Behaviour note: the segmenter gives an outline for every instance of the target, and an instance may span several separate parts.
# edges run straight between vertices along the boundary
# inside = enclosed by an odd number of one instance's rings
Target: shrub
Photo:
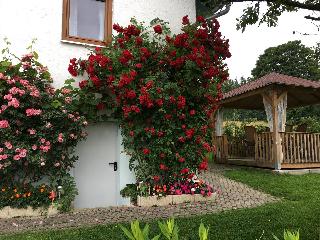
[[[128,27],[122,27],[116,24],[112,27],[119,34],[113,37],[112,43],[103,48],[97,48],[90,53],[88,59],[71,59],[69,67],[69,71],[74,77],[86,73],[89,78],[80,82],[81,95],[86,96],[98,93],[99,104],[95,107],[100,110],[105,109],[113,117],[119,120],[122,131],[125,150],[130,157],[130,166],[135,172],[138,181],[157,181],[162,184],[174,183],[183,174],[189,173],[191,178],[196,171],[207,169],[207,154],[212,152],[211,143],[212,126],[210,122],[210,116],[218,107],[218,102],[222,95],[221,90],[221,85],[228,77],[226,66],[223,61],[230,56],[228,42],[221,37],[218,20],[207,22],[200,16],[195,24],[190,24],[187,15],[183,19],[182,33],[175,35],[171,35],[166,23],[158,19],[153,20],[149,28],[133,19]]]
[[[51,78],[47,69],[37,61],[37,54],[33,52],[24,56],[15,63],[10,58],[5,58],[0,63],[0,133],[1,137],[0,144],[0,194],[1,203],[0,207],[7,205],[17,207],[49,205],[56,197],[56,186],[52,183],[67,176],[77,158],[73,153],[78,141],[84,139],[86,135],[82,128],[87,124],[84,118],[72,110],[73,93],[71,88],[63,88],[57,91],[51,86]]]

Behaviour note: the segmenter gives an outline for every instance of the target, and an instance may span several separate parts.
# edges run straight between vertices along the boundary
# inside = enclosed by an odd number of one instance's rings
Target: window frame
[[[69,33],[69,29],[70,7],[70,0],[63,0],[63,4],[62,23],[62,41],[73,42],[75,43],[105,46],[106,45],[111,41],[112,35],[112,0],[105,0],[105,6],[104,37],[104,41],[98,40],[96,39],[86,38],[75,36],[70,36]]]

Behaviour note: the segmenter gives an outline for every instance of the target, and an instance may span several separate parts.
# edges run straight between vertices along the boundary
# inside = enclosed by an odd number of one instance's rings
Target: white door
[[[87,130],[88,134],[86,141],[82,142],[78,145],[76,153],[79,157],[79,159],[75,165],[73,172],[79,193],[75,200],[75,208],[89,208],[100,207],[115,206],[117,203],[117,175],[118,171],[114,171],[114,165],[110,164],[117,161],[117,156],[118,148],[117,144],[118,128],[115,123],[102,123],[89,126]]]

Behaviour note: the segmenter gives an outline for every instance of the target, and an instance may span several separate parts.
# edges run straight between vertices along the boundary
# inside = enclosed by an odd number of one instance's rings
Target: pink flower
[[[61,143],[64,141],[63,136],[63,134],[61,133],[59,133],[58,138],[58,142]]]
[[[40,97],[40,93],[38,89],[34,89],[30,92],[30,96],[37,97],[37,98]]]
[[[29,118],[29,116],[34,116],[39,115],[43,112],[39,109],[26,109],[26,114]]]
[[[68,94],[72,91],[71,90],[66,88],[62,88],[61,90],[62,94]]]
[[[53,125],[49,122],[46,123],[46,128],[51,128],[52,126]]]
[[[4,74],[2,73],[0,73],[0,79],[4,79]]]
[[[14,98],[12,98],[12,99],[9,103],[8,101],[8,106],[13,106],[14,108],[18,108],[20,105],[20,103],[18,99]]]
[[[147,155],[151,153],[151,150],[147,148],[144,148],[143,151],[144,154]]]
[[[27,155],[27,150],[25,149],[21,149],[19,153],[19,155],[21,158],[25,158]]]
[[[0,148],[0,153],[3,152],[4,149],[2,148]]]
[[[12,145],[10,142],[7,141],[3,144],[7,147],[6,148],[10,150],[10,148],[11,150],[13,146]]]
[[[180,189],[176,189],[175,192],[176,195],[182,195],[182,191]]]
[[[3,99],[6,100],[11,101],[12,99],[12,94],[8,94],[4,96]]]
[[[16,155],[12,158],[16,161],[20,160],[20,156],[18,155]]]
[[[8,128],[9,126],[9,122],[6,120],[0,120],[0,129]]]
[[[46,142],[46,139],[42,138],[41,137],[40,141],[42,144]]]
[[[59,167],[60,165],[60,163],[58,162],[54,164],[55,167]]]
[[[33,151],[37,150],[37,146],[35,145],[33,145],[32,148],[32,150],[35,150]]]
[[[2,154],[4,155],[0,155],[0,160],[4,160],[8,158],[8,155],[6,154]]]
[[[6,105],[2,105],[1,108],[2,111],[4,111],[9,107]]]
[[[85,120],[83,123],[84,126],[87,126],[88,124],[87,120],[86,122]]]
[[[32,129],[28,129],[29,134],[32,135],[36,134],[36,130]]]

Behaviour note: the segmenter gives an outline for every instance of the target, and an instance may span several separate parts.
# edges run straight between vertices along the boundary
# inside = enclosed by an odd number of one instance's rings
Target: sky
[[[226,15],[218,19],[221,26],[220,30],[225,37],[230,40],[230,49],[232,56],[227,62],[231,79],[240,79],[240,77],[247,77],[251,76],[251,70],[253,69],[258,58],[263,53],[265,49],[285,43],[289,41],[300,40],[307,46],[311,47],[316,45],[316,42],[320,42],[320,34],[315,26],[309,21],[303,18],[305,11],[301,11],[283,14],[279,19],[279,23],[277,27],[269,27],[265,24],[258,26],[258,24],[250,26],[249,25],[243,34],[241,30],[236,31],[236,18],[241,16],[243,8],[248,4],[238,3],[233,5],[230,12]],[[304,33],[311,33],[313,34],[318,33],[319,35],[313,35],[305,36],[298,33],[293,34],[293,31]]]

